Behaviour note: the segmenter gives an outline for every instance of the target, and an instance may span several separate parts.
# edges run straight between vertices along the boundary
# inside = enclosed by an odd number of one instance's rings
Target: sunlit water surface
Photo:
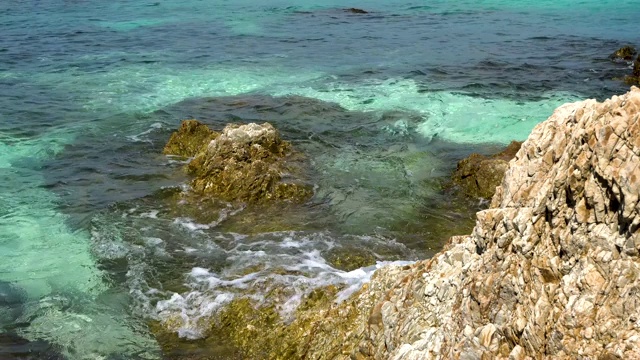
[[[274,286],[289,289],[278,309],[286,318],[310,289],[329,284],[340,285],[339,302],[366,281],[374,269],[389,261],[410,261],[432,255],[451,234],[468,231],[479,203],[454,200],[440,188],[458,160],[474,151],[491,152],[514,139],[521,140],[559,104],[589,97],[604,98],[627,89],[617,78],[627,73],[629,64],[608,62],[607,56],[622,44],[640,44],[636,29],[640,8],[636,1],[535,1],[369,1],[312,3],[307,1],[41,1],[5,1],[0,4],[0,299],[0,358],[67,359],[156,359],[164,356],[147,326],[150,321],[177,321],[176,332],[186,340],[203,336],[202,321],[234,297],[249,296],[259,302]],[[305,206],[267,213],[238,204],[217,204],[211,212],[176,205],[175,198],[187,182],[179,160],[161,155],[163,144],[182,119],[195,117],[219,129],[229,122],[271,121],[308,159],[316,193]],[[336,255],[356,252],[378,264],[355,269],[337,266]],[[356,14],[342,10],[348,7],[366,8],[369,14]]]

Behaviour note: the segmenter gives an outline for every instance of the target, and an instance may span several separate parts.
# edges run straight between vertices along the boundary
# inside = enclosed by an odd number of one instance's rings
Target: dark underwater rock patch
[[[11,324],[22,314],[24,301],[26,300],[26,296],[22,290],[14,284],[10,282],[0,280],[0,330],[4,324]]]
[[[362,9],[356,8],[348,8],[344,11],[354,14],[368,14],[369,12]]]
[[[462,192],[469,196],[489,199],[494,195],[496,187],[499,186],[503,179],[509,162],[515,155],[520,148],[523,142],[513,141],[502,151],[492,156],[486,156],[476,153],[471,154],[470,156],[458,162],[457,168],[452,177],[453,182],[461,188]]]
[[[622,47],[614,52],[609,56],[609,59],[615,62],[626,61],[631,61],[637,53],[636,49],[632,46],[628,45]]]
[[[640,83],[640,54],[633,63],[632,74],[628,76],[625,77],[625,83],[629,85],[639,85]]]
[[[0,333],[0,359],[5,360],[66,360],[60,353],[53,349],[52,345],[45,341],[40,340],[36,341],[30,341],[19,336],[11,332],[6,332],[4,333]]]
[[[20,336],[16,332],[16,327],[24,326],[28,324],[16,324],[16,322],[22,314],[24,304],[27,299],[24,291],[14,283],[0,280],[0,359],[5,360],[63,360],[62,355],[48,342],[41,340],[31,341]]]

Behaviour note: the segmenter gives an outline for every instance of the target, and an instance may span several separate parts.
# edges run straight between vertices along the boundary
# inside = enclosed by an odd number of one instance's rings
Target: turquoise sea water
[[[283,286],[293,290],[281,309],[285,316],[309,289],[329,283],[343,284],[346,291],[357,287],[373,269],[342,271],[327,264],[328,254],[338,247],[371,248],[379,261],[410,260],[431,255],[443,242],[427,224],[455,227],[460,212],[449,208],[437,185],[464,155],[527,137],[529,130],[564,102],[593,97],[601,99],[627,90],[616,78],[628,72],[628,64],[612,63],[606,57],[623,44],[640,44],[635,25],[640,14],[640,4],[633,0],[537,1],[352,1],[168,1],[8,0],[0,4],[0,358],[101,359],[161,359],[161,349],[146,327],[147,321],[181,318],[177,331],[187,339],[204,335],[197,319],[214,315],[220,305],[255,288],[250,295],[258,300],[269,287]],[[216,218],[203,220],[169,206],[164,199],[185,181],[175,160],[161,155],[162,145],[183,118],[196,117],[220,129],[227,122],[271,121],[310,158],[317,191],[300,230],[281,232],[251,232],[252,219],[242,233],[225,228],[225,220],[250,218],[242,207],[231,205]],[[343,8],[365,8],[369,14],[352,14]],[[274,275],[275,268],[285,268],[285,275]]]

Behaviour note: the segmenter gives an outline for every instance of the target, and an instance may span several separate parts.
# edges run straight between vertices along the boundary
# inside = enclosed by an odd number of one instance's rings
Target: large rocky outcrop
[[[453,237],[444,250],[431,259],[403,267],[388,267],[376,272],[370,283],[345,303],[323,313],[303,350],[306,358],[377,359],[540,359],[640,359],[640,167],[640,90],[634,87],[630,92],[601,103],[591,100],[560,106],[549,119],[537,126],[512,161],[489,209],[478,212],[476,226],[471,235]]]
[[[209,195],[228,201],[240,201],[250,203],[262,203],[280,200],[295,202],[302,202],[310,198],[312,191],[311,186],[302,180],[302,167],[296,158],[298,154],[291,150],[291,144],[281,139],[276,129],[270,123],[258,124],[252,123],[244,125],[229,124],[219,133],[211,130],[205,125],[195,120],[185,120],[178,131],[174,132],[164,149],[164,153],[186,157],[194,157],[187,166],[188,173],[193,176],[191,187],[196,194]]]

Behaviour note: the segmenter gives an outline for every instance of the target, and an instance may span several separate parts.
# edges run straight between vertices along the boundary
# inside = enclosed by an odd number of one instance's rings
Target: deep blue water
[[[203,336],[196,319],[215,315],[215,308],[252,287],[286,286],[294,290],[282,313],[289,311],[309,289],[331,283],[356,287],[371,271],[345,272],[327,265],[326,254],[336,248],[373,249],[378,260],[410,260],[431,255],[442,244],[437,227],[454,227],[466,213],[452,208],[438,186],[459,159],[473,151],[487,151],[514,139],[524,140],[532,127],[564,102],[596,97],[601,99],[626,91],[627,86],[615,79],[629,72],[629,64],[610,62],[606,56],[624,44],[640,45],[637,29],[640,7],[636,1],[436,1],[260,1],[156,1],[8,0],[0,4],[0,355],[32,352],[36,358],[158,358],[162,353],[146,327],[148,320],[182,319],[175,330],[185,337]],[[164,199],[185,180],[179,164],[161,154],[163,144],[182,119],[196,117],[219,129],[227,122],[272,121],[310,160],[318,190],[302,220],[293,212],[274,216],[305,226],[294,232],[270,233],[250,231],[261,224],[246,210],[229,205],[228,214],[243,230],[170,207]],[[292,274],[275,278],[272,270],[283,267]],[[354,14],[343,9],[353,7],[366,9],[369,14]],[[262,269],[246,275],[248,266]]]

